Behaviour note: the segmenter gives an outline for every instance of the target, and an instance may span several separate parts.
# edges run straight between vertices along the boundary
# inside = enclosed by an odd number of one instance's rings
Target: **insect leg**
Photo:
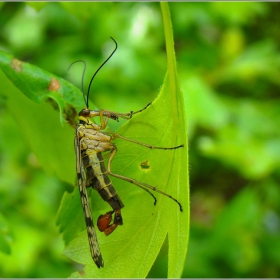
[[[130,142],[143,146],[150,149],[158,149],[167,150],[171,150],[183,147],[185,146],[182,144],[178,146],[172,147],[160,147],[147,144],[134,140],[127,138],[116,133],[113,133],[111,137],[112,137],[112,140],[116,139],[114,138],[119,138],[124,140]]]
[[[130,113],[130,117],[131,119],[132,115],[137,114],[143,111],[149,107],[152,103],[151,101],[150,103],[149,103],[143,108],[139,110],[134,112],[132,110]]]
[[[151,102],[149,103],[143,108],[137,111],[131,111],[128,113],[120,113],[111,111],[103,110],[103,114],[107,116],[107,114],[109,114],[119,117],[126,119],[131,119],[133,115],[137,114],[143,111],[149,107],[152,103]]]
[[[112,160],[115,155],[117,151],[116,147],[112,150],[111,155],[108,161],[108,168],[107,170],[108,174],[117,178],[124,180],[133,184],[145,190],[151,194],[149,190],[148,189],[152,190],[161,194],[168,197],[177,203],[179,207],[181,212],[183,211],[181,203],[176,199],[170,195],[160,190],[155,187],[142,182],[136,180],[131,178],[126,177],[122,175],[116,174],[111,172],[111,166]],[[153,197],[155,198],[154,195]]]
[[[118,225],[122,225],[123,223],[122,217],[121,214],[121,209],[123,206],[122,202],[120,200],[119,196],[116,194],[108,200],[106,194],[109,192],[111,195],[113,192],[112,188],[114,187],[110,184],[105,188],[101,188],[102,193],[99,193],[103,199],[107,201],[111,206],[114,210],[108,212],[103,215],[100,215],[97,222],[97,225],[100,231],[105,233],[105,235],[109,235],[110,234],[115,230]],[[141,186],[138,187],[140,187],[149,193],[154,199],[154,204],[155,206],[157,200],[156,199],[154,195],[148,190]],[[112,218],[112,217],[115,212],[113,224],[111,224]],[[107,176],[107,171],[103,174]],[[91,181],[88,185],[92,185]],[[111,153],[110,153],[105,156],[111,155]],[[103,160],[100,164],[101,165],[103,164]],[[110,191],[108,189],[110,186]]]
[[[138,186],[150,194],[154,199],[154,205],[156,205],[157,201],[156,197],[147,189],[144,187],[140,185],[138,185]],[[104,158],[108,156],[112,157],[112,151],[111,151],[102,157],[104,157]],[[116,146],[115,145],[113,149],[115,152],[116,154],[117,150]]]
[[[100,115],[100,121],[101,127],[100,125],[100,130],[104,130],[107,126],[109,118],[110,117],[106,117],[104,121],[103,110],[101,110],[99,111]]]
[[[102,109],[98,111],[91,111],[91,112],[90,116],[93,117],[100,116],[100,120],[102,129],[104,129],[107,125],[108,119],[110,118],[114,120],[118,121],[118,118],[131,119],[133,115],[137,114],[143,111],[152,104],[150,103],[143,108],[137,111],[132,111],[128,113],[120,113],[112,111]],[[103,117],[107,117],[106,121],[104,121]],[[105,126],[104,123],[105,122],[106,122]]]

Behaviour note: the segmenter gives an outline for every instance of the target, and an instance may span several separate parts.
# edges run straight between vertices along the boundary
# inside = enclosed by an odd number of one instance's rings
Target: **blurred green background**
[[[280,156],[280,93],[280,62],[279,3],[230,3],[170,3],[171,16],[173,23],[175,45],[179,74],[187,112],[190,155],[191,221],[189,248],[182,277],[280,277]],[[81,72],[67,71],[69,64],[78,59],[84,59],[87,63],[86,82],[111,49],[110,35],[119,43],[119,50],[98,75],[93,83],[91,100],[99,107],[124,112],[141,108],[156,97],[166,72],[166,59],[163,29],[159,3],[8,3],[0,3],[0,49],[11,53],[20,60],[29,62],[70,81],[80,88]],[[60,200],[65,190],[71,191],[73,187],[44,172],[5,105],[5,88],[0,88],[0,277],[66,277],[80,267],[62,255],[64,245],[55,222]],[[167,265],[167,248],[165,244],[148,277],[166,277]]]

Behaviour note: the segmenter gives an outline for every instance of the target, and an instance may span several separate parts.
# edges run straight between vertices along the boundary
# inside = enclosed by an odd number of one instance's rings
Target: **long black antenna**
[[[89,95],[92,82],[94,78],[99,71],[103,66],[112,56],[117,49],[117,42],[111,37],[110,37],[115,43],[115,48],[111,54],[109,56],[101,65],[96,71],[92,77],[89,84],[88,89],[86,101],[86,107],[88,108]]]
[[[72,65],[78,62],[82,62],[84,63],[84,67],[82,75],[82,87],[81,85],[82,89],[83,97],[86,105],[87,103],[85,98],[84,87],[84,78],[86,67],[86,62],[83,60],[79,60],[75,61],[72,63],[70,65],[68,69],[68,70],[70,69]]]
[[[117,42],[111,37],[110,37],[115,43],[115,48],[111,54],[109,56],[101,65],[96,71],[93,75],[90,81],[88,88],[87,95],[85,95],[84,88],[84,78],[86,67],[86,62],[83,60],[78,60],[71,63],[68,69],[69,70],[73,64],[78,62],[82,62],[84,63],[84,67],[82,77],[82,91],[86,107],[88,110],[89,95],[92,82],[94,78],[99,71],[104,65],[111,57],[117,49]]]

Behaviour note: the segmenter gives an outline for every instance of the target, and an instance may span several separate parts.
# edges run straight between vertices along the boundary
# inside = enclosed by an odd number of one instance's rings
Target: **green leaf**
[[[77,114],[75,108],[79,108],[79,110],[84,106],[80,91],[74,86],[63,79],[56,76],[28,63],[20,61],[4,51],[0,51],[0,65],[2,70],[6,75],[28,98],[37,103],[41,103],[44,99],[52,104],[55,110],[58,106],[59,108],[61,123],[64,119],[72,125],[76,123],[75,119]]]
[[[10,254],[11,252],[11,248],[9,242],[11,239],[11,235],[8,223],[2,213],[0,211],[0,252],[7,254]]]
[[[0,67],[13,84],[0,72],[2,84],[0,92],[5,98],[10,112],[14,117],[33,151],[44,168],[50,174],[56,174],[60,179],[73,184],[75,181],[75,162],[73,146],[73,142],[74,130],[67,123],[62,126],[59,120],[57,110],[59,106],[60,118],[61,120],[65,119],[70,125],[75,126],[77,113],[76,108],[82,108],[83,101],[81,92],[71,84],[64,80],[33,65],[19,61],[6,52],[0,51]],[[44,100],[48,102],[41,102]]]
[[[75,238],[78,233],[85,228],[85,225],[83,213],[79,196],[79,191],[76,187],[72,193],[65,192],[61,201],[60,207],[57,216],[57,223],[63,236],[64,241],[66,245]]]

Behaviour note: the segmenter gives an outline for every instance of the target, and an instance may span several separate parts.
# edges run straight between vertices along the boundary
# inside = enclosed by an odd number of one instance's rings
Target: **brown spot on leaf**
[[[48,88],[48,90],[53,91],[58,91],[59,87],[60,89],[60,85],[59,81],[53,78],[51,78],[51,80],[50,84]]]
[[[150,168],[149,161],[147,160],[141,163],[140,164],[141,169],[149,169]]]
[[[17,72],[21,72],[22,70],[22,66],[21,66],[23,62],[15,58],[13,58],[11,62],[11,67]]]

